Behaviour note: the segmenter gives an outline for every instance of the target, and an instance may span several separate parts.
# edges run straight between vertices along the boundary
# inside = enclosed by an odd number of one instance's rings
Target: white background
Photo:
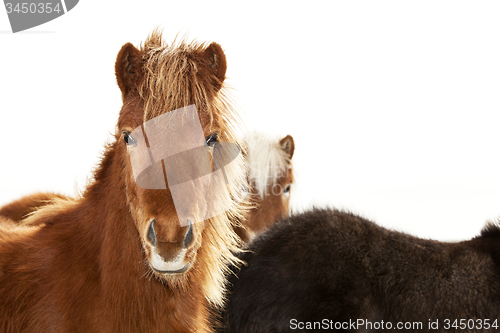
[[[72,195],[84,186],[114,128],[121,105],[121,97],[114,75],[114,60],[121,46],[128,41],[138,45],[157,26],[163,28],[165,40],[172,41],[178,32],[203,41],[216,41],[224,47],[228,62],[228,80],[248,128],[283,136],[290,133],[295,138],[297,183],[292,192],[295,210],[328,206],[347,209],[385,226],[423,237],[449,241],[467,239],[477,235],[485,222],[500,217],[500,132],[500,1],[359,1],[263,2],[117,1],[82,0],[73,10],[58,19],[22,33],[12,34],[5,9],[0,8],[0,205],[35,191],[52,191]]]

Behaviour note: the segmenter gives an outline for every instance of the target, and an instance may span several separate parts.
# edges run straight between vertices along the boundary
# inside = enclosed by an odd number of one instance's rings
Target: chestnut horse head
[[[175,45],[166,45],[158,32],[154,32],[139,49],[129,43],[124,45],[118,55],[115,68],[117,80],[122,93],[123,104],[117,126],[116,137],[125,177],[123,185],[126,189],[127,203],[136,226],[149,271],[152,276],[171,284],[183,283],[195,264],[202,248],[206,256],[196,269],[212,270],[209,275],[222,284],[225,265],[236,260],[232,253],[238,240],[232,230],[231,220],[240,215],[244,208],[244,194],[241,190],[245,183],[245,167],[234,133],[234,127],[237,116],[228,103],[224,90],[226,59],[221,47],[215,43],[209,44],[180,42]],[[214,291],[211,295],[216,298],[221,293]]]
[[[249,166],[249,174],[248,179],[250,186],[250,191],[254,205],[253,209],[249,210],[247,217],[241,222],[246,229],[236,228],[237,233],[245,242],[249,242],[255,235],[262,232],[271,225],[282,218],[288,216],[290,211],[290,199],[291,189],[294,179],[292,164],[291,160],[293,156],[295,147],[293,137],[289,135],[283,138],[279,139],[272,138],[261,133],[251,133],[245,137],[245,143],[247,147],[247,158]]]
[[[76,199],[44,193],[23,198],[0,209],[0,331],[5,332],[166,332],[210,332],[208,301],[216,306],[222,306],[227,270],[240,262],[236,256],[240,242],[232,227],[246,212],[247,165],[234,134],[237,116],[227,101],[224,84],[226,67],[225,55],[218,44],[187,43],[183,41],[167,46],[158,32],[153,32],[140,48],[126,43],[119,52],[115,67],[117,81],[122,93],[123,105],[119,115],[114,138],[107,146],[89,184]]]

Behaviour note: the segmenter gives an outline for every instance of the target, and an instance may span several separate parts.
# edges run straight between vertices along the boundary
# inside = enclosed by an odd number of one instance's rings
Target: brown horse
[[[249,176],[250,192],[253,205],[241,221],[242,225],[234,227],[237,234],[247,243],[253,238],[264,231],[275,222],[289,215],[290,207],[289,207],[291,188],[294,181],[293,170],[291,161],[294,151],[294,141],[292,136],[288,135],[280,140],[274,139],[260,133],[253,133],[245,137],[246,150],[247,154],[246,158],[249,165]],[[61,195],[52,193],[38,193],[23,197],[0,208],[0,216],[4,216],[13,220],[19,222],[41,207],[53,203],[55,198],[65,198]]]
[[[225,55],[219,45],[181,42],[176,46],[167,46],[162,42],[160,33],[154,32],[139,49],[128,43],[119,52],[115,67],[118,84],[122,92],[123,106],[120,112],[114,141],[108,145],[92,180],[80,198],[73,199],[56,199],[26,219],[24,224],[14,223],[5,217],[0,220],[0,332],[210,332],[208,321],[208,304],[221,305],[227,266],[238,262],[233,253],[238,252],[238,239],[233,230],[232,221],[242,216],[245,205],[240,189],[246,184],[244,160],[241,153],[224,168],[225,187],[233,200],[225,203],[224,212],[200,222],[196,219],[184,221],[178,218],[192,207],[199,218],[208,205],[188,201],[181,213],[175,204],[173,185],[157,189],[139,186],[137,172],[134,168],[132,154],[140,139],[132,134],[134,130],[144,128],[150,121],[184,107],[195,105],[206,149],[214,173],[218,141],[236,143],[233,131],[236,117],[225,96],[224,85],[226,66]],[[182,176],[184,171],[197,171],[198,165],[188,165],[173,171]],[[175,138],[161,147],[170,149],[188,138]],[[167,163],[161,160],[163,180],[168,183],[165,173]],[[154,151],[153,145],[148,145],[148,152]]]
[[[289,215],[290,210],[289,205],[291,189],[294,180],[291,160],[294,153],[294,142],[293,137],[289,135],[279,140],[270,137],[259,133],[253,133],[246,136],[244,141],[247,147],[247,159],[249,167],[249,180],[251,197],[254,204],[252,208],[241,222],[244,227],[235,227],[236,233],[241,237],[243,241],[248,242],[258,234],[262,232],[275,222]]]

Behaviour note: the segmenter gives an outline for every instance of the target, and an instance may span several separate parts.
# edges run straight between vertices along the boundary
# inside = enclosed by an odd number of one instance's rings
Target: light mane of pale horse
[[[247,146],[248,152],[248,164],[250,168],[250,183],[254,185],[259,196],[263,199],[266,192],[269,193],[269,187],[276,183],[280,177],[289,169],[291,164],[289,156],[282,148],[279,143],[280,138],[254,132],[249,134],[245,135],[244,140]]]

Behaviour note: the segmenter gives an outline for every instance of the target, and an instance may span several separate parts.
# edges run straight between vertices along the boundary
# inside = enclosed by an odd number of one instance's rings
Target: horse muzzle
[[[159,239],[155,227],[156,220],[153,218],[148,229],[147,238],[151,246],[151,255],[149,259],[150,265],[155,272],[163,274],[178,274],[186,272],[190,268],[190,264],[186,257],[188,250],[194,239],[193,228],[193,223],[188,219],[188,225],[181,242],[164,242]]]

